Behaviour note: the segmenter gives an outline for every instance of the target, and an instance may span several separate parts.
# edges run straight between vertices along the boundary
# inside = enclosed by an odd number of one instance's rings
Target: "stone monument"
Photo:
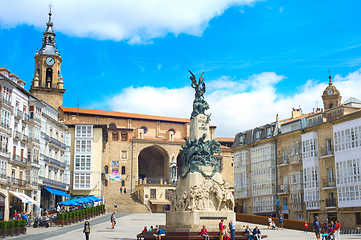
[[[190,120],[190,139],[185,138],[185,144],[181,148],[183,167],[178,182],[177,189],[169,194],[170,206],[170,211],[166,213],[166,225],[160,227],[164,230],[174,232],[199,232],[203,225],[206,225],[208,231],[218,231],[218,223],[222,218],[227,222],[235,220],[234,207],[234,197],[230,190],[229,185],[222,177],[219,171],[217,160],[213,153],[220,153],[220,144],[215,140],[211,140],[209,126],[210,116],[204,112],[210,108],[204,98],[204,94],[206,90],[204,80],[201,75],[198,82],[193,73],[189,71],[191,74],[192,86],[195,90],[195,98],[193,102],[193,109]]]

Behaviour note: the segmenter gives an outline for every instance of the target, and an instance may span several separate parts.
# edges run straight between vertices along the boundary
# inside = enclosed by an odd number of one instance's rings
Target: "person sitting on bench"
[[[165,236],[165,232],[161,229],[159,228],[156,233],[156,234],[153,235],[156,237],[156,240],[161,240],[161,237],[164,236]]]
[[[204,240],[209,240],[209,236],[207,232],[207,230],[205,225],[204,224],[202,230],[201,228],[200,236],[204,236]]]

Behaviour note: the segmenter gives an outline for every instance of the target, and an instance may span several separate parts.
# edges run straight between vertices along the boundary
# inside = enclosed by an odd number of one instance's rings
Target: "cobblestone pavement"
[[[123,240],[136,239],[136,235],[146,226],[165,225],[165,214],[161,213],[135,213],[133,214],[117,213],[117,224],[114,229],[111,229],[110,218],[110,214],[90,220],[91,229],[90,240],[116,239]],[[26,236],[15,237],[10,239],[38,240],[43,239],[59,240],[72,239],[85,239],[83,232],[83,223],[81,223],[65,227],[52,227],[47,229],[43,228],[29,228]],[[268,234],[268,239],[281,240],[291,240],[296,239],[309,240],[315,240],[316,238],[314,232],[304,233],[301,231],[285,229],[281,230],[270,230],[264,225],[258,225],[262,234]],[[361,239],[361,234],[355,235],[350,234],[348,235],[341,235],[341,240],[352,239]],[[237,222],[237,228],[241,229],[243,224],[248,225],[253,229],[256,224],[240,222]]]

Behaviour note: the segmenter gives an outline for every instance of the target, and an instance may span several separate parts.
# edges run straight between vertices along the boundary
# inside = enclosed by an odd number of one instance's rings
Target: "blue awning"
[[[52,194],[55,195],[67,197],[67,198],[71,198],[72,197],[65,192],[60,190],[59,190],[46,187],[43,187]]]

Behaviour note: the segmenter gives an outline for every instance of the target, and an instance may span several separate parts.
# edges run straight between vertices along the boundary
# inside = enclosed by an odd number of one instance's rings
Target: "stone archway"
[[[138,156],[138,167],[139,179],[147,178],[147,183],[151,182],[153,184],[159,184],[161,178],[164,181],[168,182],[169,178],[169,155],[166,149],[160,146],[156,145],[152,145],[141,150]]]

